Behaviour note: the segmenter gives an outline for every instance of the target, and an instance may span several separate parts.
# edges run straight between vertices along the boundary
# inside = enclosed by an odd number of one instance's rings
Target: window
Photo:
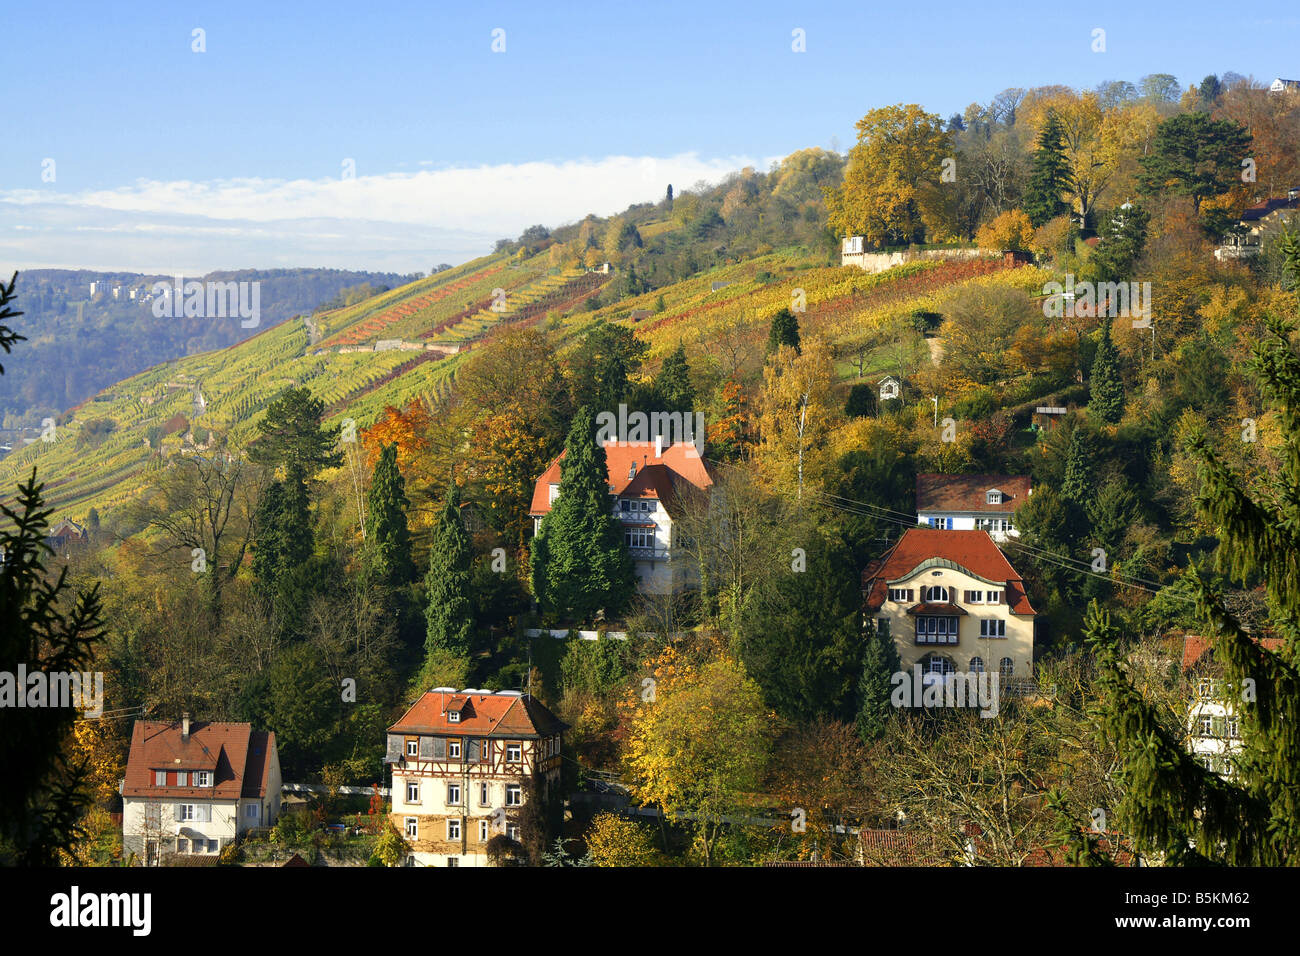
[[[625,542],[628,548],[653,548],[655,545],[655,529],[632,528],[625,529]]]
[[[404,824],[405,836],[413,839],[418,838],[418,819],[415,817],[404,817]]]
[[[189,853],[189,842],[187,838],[178,837],[176,841],[176,850],[178,854],[185,854]]]
[[[1233,717],[1228,717],[1226,723],[1226,735],[1230,738],[1235,739],[1240,736],[1239,729],[1239,718]]]
[[[166,771],[158,770],[160,771],[155,771],[155,786],[166,786],[166,779],[167,775]]]
[[[412,781],[408,780],[406,784],[406,803],[420,803],[420,786],[418,781]]]
[[[490,791],[489,784],[485,782],[480,782],[480,793],[479,800],[480,806],[489,806]]]
[[[481,743],[481,761],[485,763],[490,762],[491,748],[491,741],[485,738]]]
[[[448,718],[449,722],[454,723],[460,722],[461,716],[460,712],[456,711],[452,711],[448,713]]]
[[[193,785],[196,787],[208,787],[212,786],[212,773],[205,771],[198,771],[193,774]]]
[[[1005,637],[1005,620],[983,619],[980,622],[980,636],[988,638],[998,638]]]
[[[188,785],[188,773],[184,771],[177,771],[177,786],[183,787]]]
[[[459,858],[455,856],[449,856],[447,859],[447,867],[451,868],[455,868],[459,866]]]
[[[927,520],[931,528],[942,530],[952,530],[952,518],[938,517],[933,517]]]
[[[922,598],[924,602],[943,603],[949,602],[949,592],[947,588],[942,586],[931,586],[922,589]]]
[[[914,589],[891,588],[887,591],[889,600],[902,603],[914,603]]]
[[[969,666],[969,670],[973,673],[980,674],[984,673],[985,669],[985,665],[983,659],[979,655],[971,658]]]
[[[926,659],[924,672],[930,674],[946,675],[955,672],[955,667],[949,658],[938,656],[931,656]]]
[[[1012,659],[1008,657],[1003,657],[999,663],[999,670],[1000,678],[1007,680],[1011,679],[1014,673],[1014,663]]]
[[[459,840],[461,837],[461,821],[455,818],[446,820],[447,826],[447,840]]]
[[[1202,717],[1200,720],[1200,732],[1201,736],[1213,736],[1214,729],[1212,717]]]
[[[986,500],[988,504],[1001,504],[1002,498],[1001,492],[996,490],[987,491]]]
[[[247,804],[245,810],[246,819],[255,820],[259,819],[260,813],[260,806],[257,804]]]
[[[522,761],[522,748],[520,743],[508,743],[506,746],[506,761],[509,763],[517,763]]]
[[[461,789],[459,784],[451,783],[447,787],[447,804],[454,806],[459,805],[461,801]]]
[[[559,492],[559,488],[558,484],[551,484],[549,487],[549,503],[553,504],[558,496]]]
[[[966,590],[964,593],[964,599],[966,603],[983,603],[984,595],[984,591],[978,591]]]
[[[889,639],[891,635],[891,621],[887,618],[880,618],[876,620],[877,628],[877,632],[883,639]]]
[[[1002,591],[988,591],[985,595],[986,600],[985,603],[994,604],[1000,604],[1002,600]]]
[[[178,822],[194,821],[196,818],[194,805],[186,804],[179,804],[177,810],[177,818]]]
[[[448,746],[448,759],[458,760],[461,756],[461,741],[457,739],[449,741]]]
[[[619,501],[619,510],[623,512],[629,512],[631,509],[631,502],[627,500],[623,499]]]
[[[507,835],[513,840],[518,840],[519,836],[519,826],[512,823],[507,825]]]
[[[506,806],[522,806],[522,795],[521,786],[517,784],[508,784],[506,787]]]
[[[925,616],[916,618],[916,644],[958,644],[958,617],[940,617]]]
[[[207,839],[207,853],[214,853],[218,852],[218,840],[214,839]]]
[[[490,837],[490,821],[485,819],[479,821],[479,842],[487,842]]]
[[[418,757],[418,739],[414,738],[411,738],[406,741],[406,755],[409,757]]]

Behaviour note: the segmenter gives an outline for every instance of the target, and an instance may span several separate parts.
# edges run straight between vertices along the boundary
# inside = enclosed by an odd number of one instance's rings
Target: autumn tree
[[[760,396],[758,421],[761,463],[773,486],[801,497],[806,477],[819,477],[825,440],[840,410],[831,390],[835,377],[828,347],[822,340],[809,338],[801,354],[788,345],[780,346],[764,370],[764,387]]]
[[[714,864],[716,845],[725,826],[724,817],[744,810],[744,796],[758,789],[768,762],[772,736],[770,718],[765,710],[760,689],[737,662],[723,656],[704,665],[697,673],[682,666],[656,680],[654,699],[640,704],[634,714],[625,758],[634,798],[656,806],[668,816],[686,812],[695,837],[695,848],[706,867]]]
[[[662,859],[654,844],[650,831],[641,823],[626,819],[610,812],[595,814],[584,836],[593,864],[599,867],[643,867],[660,865]]]
[[[850,152],[842,186],[825,188],[829,225],[843,235],[863,235],[871,245],[918,242],[925,238],[938,239],[949,229],[940,189],[944,160],[954,157],[953,143],[942,119],[914,104],[900,104],[872,110],[857,123],[858,141]]]
[[[1001,250],[1027,250],[1032,247],[1034,239],[1034,229],[1027,215],[1019,209],[1005,211],[979,229],[976,235],[976,243],[982,248]]]

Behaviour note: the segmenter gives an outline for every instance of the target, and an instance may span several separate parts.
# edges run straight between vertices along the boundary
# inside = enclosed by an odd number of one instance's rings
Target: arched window
[[[983,660],[980,656],[971,657],[969,668],[972,673],[983,673],[985,670],[985,665]]]
[[[940,603],[947,603],[949,600],[949,593],[947,588],[942,586],[931,586],[923,589],[923,600],[927,602]]]
[[[1012,659],[1008,657],[1003,657],[999,663],[999,672],[1002,679],[1009,679],[1013,676],[1014,670],[1014,663]]]
[[[926,656],[922,661],[923,669],[923,673],[930,674],[945,675],[955,672],[955,667],[951,659],[947,657],[935,654]]]

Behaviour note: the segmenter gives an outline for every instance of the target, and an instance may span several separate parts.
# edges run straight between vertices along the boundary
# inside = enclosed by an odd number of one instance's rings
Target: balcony
[[[628,551],[633,560],[648,561],[666,561],[670,560],[670,550],[651,547],[629,547]]]

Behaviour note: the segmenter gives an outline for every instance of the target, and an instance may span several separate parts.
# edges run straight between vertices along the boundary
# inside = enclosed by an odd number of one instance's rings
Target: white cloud
[[[364,160],[355,179],[143,181],[115,188],[64,194],[48,189],[0,191],[0,222],[24,224],[0,227],[0,253],[10,268],[59,267],[199,272],[211,269],[295,265],[425,272],[437,261],[458,262],[488,252],[496,238],[515,235],[534,222],[553,227],[591,213],[607,216],[635,202],[657,201],[671,182],[679,193],[701,180],[712,182],[748,164],[764,169],[773,160],[739,156],[709,159],[691,153],[668,157],[610,157],[364,175]]]

